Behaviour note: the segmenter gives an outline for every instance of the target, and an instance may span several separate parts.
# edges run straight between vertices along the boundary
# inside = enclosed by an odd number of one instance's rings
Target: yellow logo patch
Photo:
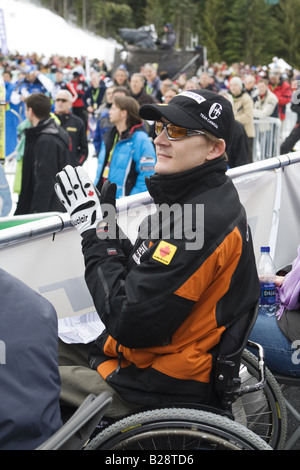
[[[158,246],[153,255],[153,259],[154,259],[166,265],[169,265],[177,249],[177,247],[167,242],[163,241],[161,241]]]

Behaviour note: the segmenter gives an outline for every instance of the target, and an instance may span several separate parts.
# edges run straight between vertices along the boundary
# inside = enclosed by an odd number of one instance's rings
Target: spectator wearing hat
[[[51,97],[53,101],[54,103],[58,92],[61,90],[67,90],[69,89],[67,84],[65,80],[64,79],[64,73],[62,69],[57,68],[55,71],[55,79],[53,87],[51,94]],[[74,92],[71,94],[75,96],[75,90],[71,90]]]
[[[233,110],[235,119],[241,123],[244,127],[248,138],[248,147],[249,151],[248,158],[248,163],[251,163],[253,159],[252,155],[253,153],[253,142],[255,134],[254,119],[253,110],[254,112],[254,104],[252,99],[248,93],[244,90],[243,83],[240,77],[233,77],[230,81],[229,86],[229,90],[232,95],[233,99]]]
[[[72,108],[72,94],[67,90],[59,90],[56,96],[55,103],[55,114],[59,120],[63,128],[68,132],[70,139],[70,164],[73,166],[83,165],[88,156],[88,146],[85,125],[82,119],[71,112]]]
[[[11,95],[11,102],[15,105],[19,105],[19,112],[21,121],[26,119],[25,110],[25,101],[31,94],[36,93],[43,93],[47,95],[50,95],[53,88],[53,84],[52,80],[45,75],[40,72],[34,65],[27,65],[23,70],[24,74],[25,74],[24,78],[20,81]]]
[[[156,121],[156,135],[155,141],[157,161],[154,174],[146,180],[148,190],[158,210],[142,222],[134,246],[114,228],[113,217],[110,222],[103,215],[101,205],[108,203],[114,205],[114,185],[107,183],[102,190],[101,203],[95,196],[92,183],[82,169],[65,168],[58,176],[57,193],[70,214],[77,210],[74,223],[81,236],[86,269],[85,278],[96,309],[106,327],[105,331],[90,347],[89,359],[82,357],[79,368],[74,355],[77,345],[63,345],[61,360],[62,398],[64,402],[78,406],[89,391],[97,394],[108,388],[113,395],[113,403],[106,416],[117,416],[140,406],[168,403],[198,403],[219,406],[213,382],[216,352],[222,333],[239,318],[248,315],[249,309],[257,303],[260,291],[250,231],[245,212],[231,179],[226,175],[227,167],[226,148],[233,138],[234,118],[231,102],[208,90],[187,90],[177,95],[167,103],[147,104],[140,107],[140,115],[143,119]],[[90,196],[83,193],[82,187],[89,189]],[[83,223],[75,222],[84,215]],[[62,194],[70,194],[67,201]]]
[[[160,49],[167,50],[173,50],[175,46],[176,40],[176,34],[171,23],[166,23],[164,26],[164,34],[162,38],[156,40],[156,44],[158,45]]]

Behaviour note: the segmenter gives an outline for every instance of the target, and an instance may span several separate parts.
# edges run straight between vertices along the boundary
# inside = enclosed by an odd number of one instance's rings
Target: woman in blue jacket
[[[142,192],[147,190],[144,179],[154,173],[154,167],[156,160],[155,149],[153,144],[144,128],[143,122],[139,116],[139,105],[134,98],[127,96],[115,96],[114,101],[109,112],[110,121],[114,124],[113,128],[105,134],[100,150],[95,184],[100,191],[105,180],[108,179],[117,185],[117,198]]]

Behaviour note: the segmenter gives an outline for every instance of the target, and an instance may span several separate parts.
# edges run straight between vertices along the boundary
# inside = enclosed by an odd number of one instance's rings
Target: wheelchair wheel
[[[233,406],[233,413],[236,421],[244,425],[258,435],[274,449],[279,450],[283,449],[285,444],[287,431],[287,411],[282,392],[279,385],[270,371],[266,367],[266,384],[263,390],[257,391],[244,395],[235,402]],[[243,353],[240,374],[243,387],[257,382],[258,378],[257,357],[245,348]]]
[[[248,429],[224,416],[189,408],[161,408],[147,411],[128,416],[112,424],[101,432],[86,446],[84,450],[182,450],[186,451],[209,450],[272,450],[265,441]]]

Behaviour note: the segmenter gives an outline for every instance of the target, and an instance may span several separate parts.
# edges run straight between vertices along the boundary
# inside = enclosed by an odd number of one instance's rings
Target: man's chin
[[[164,160],[159,160],[157,161],[155,166],[154,169],[157,174],[165,175],[174,173],[174,169],[172,168],[171,159],[162,159]]]

